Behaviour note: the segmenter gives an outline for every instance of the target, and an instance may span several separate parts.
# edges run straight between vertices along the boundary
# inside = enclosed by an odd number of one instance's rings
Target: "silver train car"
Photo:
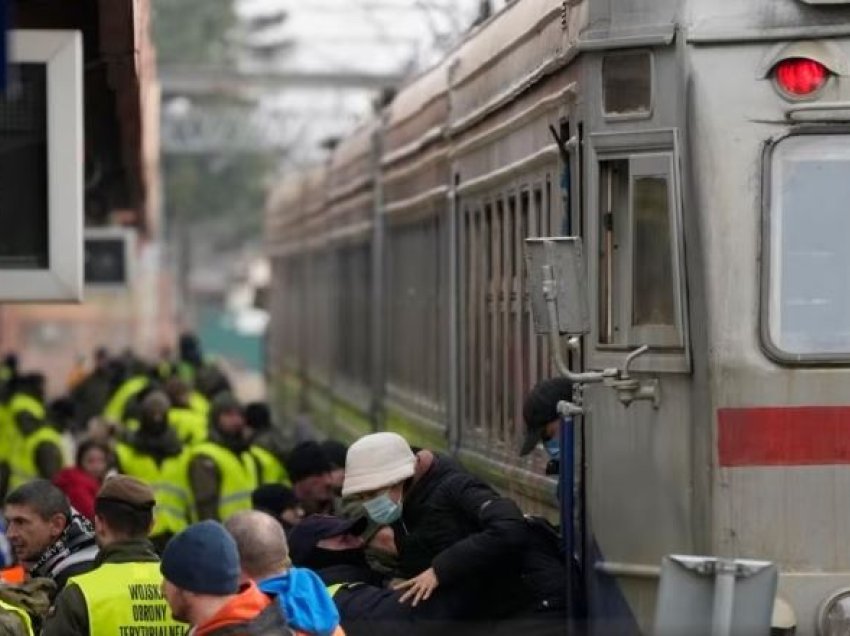
[[[850,249],[850,1],[831,0],[518,0],[478,27],[441,63],[413,80],[371,121],[339,145],[326,165],[283,182],[268,199],[267,238],[273,271],[269,359],[276,404],[291,419],[306,414],[328,434],[349,439],[377,429],[397,430],[415,444],[447,450],[533,512],[555,515],[554,482],[543,476],[543,452],[520,459],[522,397],[538,379],[555,374],[548,341],[534,332],[524,258],[526,237],[570,235],[584,239],[591,329],[570,352],[572,366],[586,371],[621,366],[629,350],[648,345],[631,370],[642,383],[657,379],[660,400],[625,404],[605,385],[588,385],[575,447],[580,486],[575,526],[597,633],[652,631],[661,556],[672,553],[742,556],[774,561],[780,567],[779,598],[801,634],[850,634]]]

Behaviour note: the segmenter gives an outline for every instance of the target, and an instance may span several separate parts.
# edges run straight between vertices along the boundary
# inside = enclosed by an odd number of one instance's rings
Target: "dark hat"
[[[154,412],[159,413],[164,413],[168,411],[171,405],[169,398],[163,391],[157,390],[153,390],[144,397],[141,402],[141,410],[146,413],[150,413]]]
[[[366,530],[367,522],[366,518],[348,519],[327,515],[313,515],[304,519],[290,531],[288,537],[290,556],[293,562],[297,565],[309,567],[311,554],[321,540],[346,534],[360,535]]]
[[[256,430],[264,430],[269,429],[272,425],[271,414],[268,405],[264,402],[253,402],[245,405],[245,418],[248,426]]]
[[[280,484],[266,484],[253,491],[251,496],[252,508],[266,512],[276,517],[286,510],[294,507],[298,505],[298,501],[292,490]]]
[[[322,442],[320,445],[325,454],[335,469],[344,468],[348,449],[346,445],[336,440],[329,439]]]
[[[321,446],[316,441],[307,441],[299,444],[292,450],[286,463],[286,467],[292,482],[295,483],[310,476],[321,475],[332,471],[333,467],[327,455]]]
[[[206,520],[191,526],[174,536],[168,543],[163,551],[160,570],[164,578],[181,589],[200,594],[215,596],[227,596],[235,593],[239,590],[240,566],[238,550],[234,539],[220,523],[210,520]]]
[[[210,406],[211,410],[219,413],[236,410],[242,411],[242,405],[234,395],[228,392],[224,392],[217,395],[212,401]]]
[[[144,510],[153,508],[156,502],[154,492],[149,485],[135,478],[124,475],[113,475],[105,480],[96,497],[96,501],[107,501],[123,503],[135,508]]]
[[[557,407],[558,401],[571,400],[573,393],[572,383],[565,378],[558,377],[539,381],[525,399],[523,407],[523,414],[526,430],[526,434],[519,455],[524,456],[531,452],[540,441],[543,428],[549,423],[559,418]]]

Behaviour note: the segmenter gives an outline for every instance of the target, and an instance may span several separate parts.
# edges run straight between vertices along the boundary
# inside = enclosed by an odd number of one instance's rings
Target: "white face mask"
[[[397,503],[390,498],[388,493],[385,492],[373,498],[363,502],[363,506],[371,520],[382,525],[389,525],[396,521],[401,517],[402,509],[401,503]]]

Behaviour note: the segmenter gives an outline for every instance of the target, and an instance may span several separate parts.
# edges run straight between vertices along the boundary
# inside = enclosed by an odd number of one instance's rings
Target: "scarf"
[[[42,577],[53,578],[53,573],[61,563],[77,552],[96,544],[93,524],[72,507],[70,520],[63,533],[58,540],[49,546],[30,570],[31,577]]]

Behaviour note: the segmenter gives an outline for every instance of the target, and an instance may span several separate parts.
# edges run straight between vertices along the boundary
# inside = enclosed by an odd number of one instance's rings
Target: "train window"
[[[648,51],[610,53],[603,58],[602,65],[603,97],[604,112],[608,116],[644,116],[650,114],[652,97],[652,62],[651,55]]]
[[[654,325],[675,326],[675,308],[672,251],[670,203],[669,160],[663,156],[640,159],[631,177],[631,196],[633,215],[632,227],[634,232],[632,256],[632,308],[631,327],[650,327]]]
[[[850,257],[845,238],[850,234],[850,222],[846,202],[850,197],[850,181],[846,178],[850,167],[850,148],[844,135],[802,135],[787,138],[777,144],[772,155],[771,168],[770,204],[767,213],[769,255],[767,265],[767,343],[779,357],[794,361],[836,358],[847,359],[850,353]]]
[[[547,171],[527,176],[527,180],[509,183],[500,189],[464,199],[462,205],[460,265],[463,269],[460,310],[460,322],[463,336],[462,384],[465,388],[461,396],[461,444],[468,448],[487,448],[507,459],[514,456],[522,427],[522,397],[537,380],[550,374],[550,356],[544,339],[535,333],[530,313],[530,299],[525,286],[523,249],[525,237],[550,235],[561,223],[559,200],[552,197],[551,173]]]
[[[600,162],[600,207],[598,231],[598,342],[603,345],[628,346],[647,344],[659,347],[680,347],[683,341],[680,316],[680,303],[676,271],[676,218],[673,191],[672,155],[668,153],[640,154]]]

